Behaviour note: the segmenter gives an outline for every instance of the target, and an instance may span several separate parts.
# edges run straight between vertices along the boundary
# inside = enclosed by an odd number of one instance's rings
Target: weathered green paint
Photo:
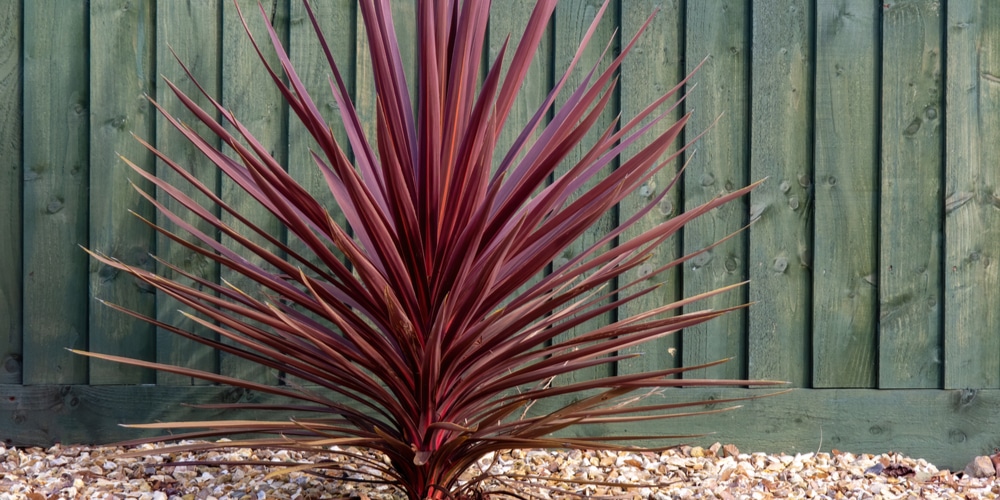
[[[221,93],[221,64],[219,57],[222,1],[176,0],[161,0],[157,5],[157,75],[163,75],[216,117],[208,99],[202,96],[195,85],[185,74],[171,51],[187,66],[201,86],[214,97]],[[188,170],[214,193],[219,193],[219,170],[208,160],[164,118],[157,114],[155,141],[158,149]],[[157,331],[156,360],[161,363],[186,366],[215,373],[219,370],[217,352],[193,341],[182,338],[168,331]],[[156,254],[162,259],[197,277],[214,282],[218,282],[219,272],[217,263],[158,233]],[[218,335],[183,316],[179,311],[187,308],[160,291],[157,295],[157,319],[214,339]],[[213,144],[220,144],[204,125],[194,123],[173,94],[161,80],[156,82],[156,99],[172,114],[190,124]],[[215,229],[188,212],[160,190],[156,197],[170,209],[206,234],[215,235]],[[189,385],[206,383],[192,378],[158,371],[156,383],[163,385]],[[156,167],[157,175],[175,185],[187,185],[185,181],[167,165],[158,161]],[[203,206],[215,208],[208,197],[189,188],[185,190]],[[176,232],[178,228],[163,215],[157,214],[156,223]],[[160,266],[165,276],[175,279],[188,280],[178,274]],[[208,248],[193,236],[186,236],[185,240]]]
[[[945,388],[1000,387],[1000,300],[1000,167],[1000,49],[1000,5],[988,0],[948,2],[947,22],[948,42],[946,105],[948,112],[946,121],[945,250],[944,296],[945,326]]]
[[[537,111],[553,85],[552,34],[551,28],[547,36],[543,37],[502,131],[499,136],[494,160],[494,167],[498,166],[520,133]],[[489,26],[488,59],[490,65],[496,59],[505,40],[509,37],[504,64],[505,69],[510,68],[510,63],[536,2],[532,0],[512,0],[499,9],[496,5],[492,8]],[[535,139],[539,136],[547,120],[543,120],[520,153],[518,158],[522,158]]]
[[[558,3],[554,16],[556,38],[554,48],[557,80],[561,76],[576,53],[581,41],[593,22],[601,3],[584,0],[566,0]],[[620,48],[620,40],[616,32],[619,16],[616,3],[610,3],[593,34],[576,67],[566,81],[563,89],[555,101],[556,110],[581,83],[585,75],[597,64],[598,72],[607,67]],[[617,211],[609,211],[594,224],[593,229],[576,240],[552,263],[554,272],[560,267],[588,249],[617,225]],[[555,172],[556,178],[569,170],[585,155],[589,148],[611,124],[617,112],[613,98],[581,143],[569,152]],[[556,383],[565,384],[596,377],[612,375],[615,367],[605,364],[582,370],[560,377]],[[556,338],[555,342],[576,334],[591,331],[616,319],[616,314],[609,313],[577,326],[572,332]],[[608,173],[618,164],[616,160],[601,172]],[[603,52],[614,37],[608,54],[601,58]],[[595,180],[585,183],[584,190],[597,184]],[[568,203],[576,199],[571,197]]]
[[[620,97],[622,119],[627,122],[683,79],[683,13],[679,1],[657,2],[644,0],[623,3],[621,7],[621,35],[623,45],[643,26],[650,14],[659,6],[656,16],[631,52],[633,56],[625,59],[621,70]],[[634,293],[646,287],[658,285],[660,289],[630,303],[619,311],[619,317],[626,318],[675,301],[680,297],[680,269],[675,268],[654,276],[649,275],[655,270],[675,260],[680,254],[680,237],[674,237],[659,246],[651,258],[631,273],[624,276],[625,281],[641,280],[640,284],[623,293]],[[618,374],[645,372],[679,365],[679,334],[673,334],[646,345],[628,349],[621,353],[641,353],[640,357],[624,360],[617,364]],[[677,159],[620,204],[619,220],[624,222],[641,210],[672,183],[681,165],[681,159]],[[674,214],[668,208],[680,206],[679,186],[675,185],[656,207],[622,235],[623,242],[669,219]],[[648,136],[628,149],[624,156],[626,158],[640,151],[656,134],[665,131],[682,116],[681,106],[651,129]],[[664,156],[664,160],[679,149],[684,137],[679,137],[675,144]]]
[[[941,326],[942,164],[942,30],[944,13],[940,1],[906,0],[890,3],[883,12],[881,188],[879,302],[879,388],[933,388],[941,385],[943,359]]]
[[[876,387],[877,239],[876,221],[878,217],[877,174],[877,62],[878,34],[876,6],[867,0],[853,0],[841,3],[819,2],[817,9],[815,116],[823,118],[815,120],[814,161],[815,216],[812,324],[813,339],[812,360],[812,387]]]
[[[548,30],[542,38],[506,121],[498,137],[494,156],[493,173],[497,169],[521,132],[536,113],[548,94],[554,83],[553,40],[553,27],[551,21]],[[487,59],[490,65],[495,61],[504,42],[509,37],[503,68],[508,69],[522,35],[536,3],[534,0],[511,0],[498,9],[496,3],[491,10],[488,28],[489,36],[487,51]],[[527,153],[541,134],[552,115],[550,109],[517,155],[513,165]],[[511,295],[515,296],[531,288],[550,269],[546,269],[539,273]]]
[[[118,158],[119,153],[147,172],[154,169],[154,156],[131,136],[153,137],[154,124],[153,109],[145,96],[153,91],[155,42],[154,4],[145,1],[128,7],[117,0],[95,0],[90,3],[90,110],[90,249],[138,268],[155,269],[155,262],[151,256],[155,242],[154,231],[129,210],[150,221],[155,217],[155,209],[137,193],[132,184],[147,192],[151,192],[152,184],[142,178]],[[149,360],[155,355],[155,327],[105,306],[96,300],[90,302],[88,350]],[[149,316],[155,315],[155,290],[147,284],[91,259],[89,268],[90,292],[95,297]],[[90,365],[90,384],[124,384],[151,383],[155,381],[154,371],[121,364],[91,360]]]
[[[748,355],[749,377],[789,381],[800,387],[808,387],[811,381],[809,331],[811,302],[813,173],[810,143],[813,117],[812,100],[812,3],[804,0],[755,0],[752,5],[752,74],[750,176],[752,180],[768,178],[767,182],[751,194],[751,219],[760,216],[750,229],[749,273],[751,282],[748,296],[755,305],[749,310]]]
[[[694,112],[686,128],[685,140],[689,141],[702,132],[708,132],[690,151],[683,181],[683,203],[661,210],[675,215],[749,183],[746,124],[749,117],[750,48],[748,35],[750,15],[746,2],[733,0],[721,2],[686,2],[685,71],[690,72],[707,57],[705,63],[693,79],[695,85],[684,104]],[[740,378],[746,375],[746,311],[735,311],[709,322],[685,330],[682,337],[681,364],[690,366],[735,357],[729,363],[687,373],[687,378]],[[745,281],[747,276],[746,259],[747,232],[742,232],[726,242],[694,258],[683,266],[683,295],[690,296]],[[683,230],[683,250],[685,254],[694,253],[740,230],[748,222],[746,201],[737,201],[716,209],[691,222]],[[746,287],[737,291],[711,298],[687,308],[687,312],[708,308],[719,309],[739,305],[746,301]]]
[[[359,9],[356,15],[356,41],[357,66],[355,70],[356,106],[359,118],[370,144],[376,145],[376,103],[373,71],[363,17]],[[392,16],[411,100],[416,104],[416,29],[415,22],[417,18],[416,7],[416,0],[397,0],[392,3]]]
[[[1000,403],[1000,390],[922,390],[888,391],[868,389],[798,389],[782,395],[744,402],[741,409],[709,416],[672,419],[612,427],[608,425],[585,426],[574,429],[578,435],[643,434],[663,433],[712,435],[684,441],[707,446],[716,441],[735,444],[742,452],[795,453],[828,452],[832,449],[856,453],[880,453],[891,451],[925,459],[943,469],[960,470],[973,455],[991,452],[1000,440],[1000,415],[995,411]],[[269,395],[222,387],[104,386],[40,386],[0,385],[0,420],[8,423],[0,428],[0,441],[17,446],[80,443],[107,443],[156,434],[121,427],[117,424],[193,420],[260,418],[260,414],[227,410],[198,410],[182,403],[252,402],[273,403],[282,401]],[[770,393],[765,389],[671,389],[646,401],[651,404],[751,396]],[[559,402],[540,402],[531,408],[532,414],[552,411]],[[691,412],[713,407],[693,406]],[[885,411],[888,407],[907,411]]]
[[[23,28],[25,34],[23,52],[24,92],[23,135],[23,226],[26,230],[23,239],[23,338],[24,358],[22,382],[26,384],[78,384],[87,382],[88,364],[86,358],[69,353],[64,348],[87,348],[89,298],[87,274],[89,259],[79,246],[88,244],[89,132],[88,7],[86,3],[68,3],[52,0],[25,2]]]
[[[222,61],[222,104],[235,112],[237,118],[278,162],[287,165],[287,108],[280,93],[267,73],[261,70],[258,56],[252,45],[247,42],[247,34],[239,18],[238,9],[233,3],[223,2],[222,49],[226,55]],[[240,0],[237,4],[268,62],[273,68],[280,69],[280,62],[274,52],[264,23],[269,22],[275,26],[281,40],[287,42],[289,16],[287,0],[271,0],[259,3],[254,0]],[[224,176],[221,185],[221,197],[235,210],[263,231],[283,239],[283,229],[277,219],[263,206],[246,196],[234,181]],[[278,372],[228,354],[220,354],[220,370],[222,374],[266,383],[278,381]],[[221,278],[243,291],[261,299],[262,286],[224,267],[220,271]],[[232,216],[223,213],[222,220],[252,240],[273,252],[279,251]],[[246,253],[245,258],[268,269],[261,258]],[[230,244],[230,238],[223,235],[220,240],[223,245]],[[224,148],[224,152],[235,154],[230,148]],[[227,125],[229,131],[235,132],[235,128]],[[268,19],[262,16],[262,8]]]
[[[770,377],[812,387],[1000,389],[996,239],[1000,234],[995,161],[998,112],[997,10],[988,0],[905,0],[891,2],[668,1],[622,71],[618,107],[624,120],[708,55],[684,108],[696,111],[685,137],[690,140],[726,113],[699,144],[676,198],[658,213],[671,215],[768,174],[772,178],[745,203],[734,203],[711,212],[683,230],[683,251],[690,253],[742,227],[752,213],[762,216],[754,228],[684,266],[648,304],[665,303],[678,285],[687,296],[753,277],[752,287],[702,304],[718,308],[755,300],[753,307],[683,333],[680,362],[688,365],[735,355],[736,361],[694,375],[714,377]],[[306,152],[310,144],[278,102],[278,95],[260,69],[229,1],[166,0],[150,6],[119,0],[74,3],[36,0],[0,5],[0,230],[0,382],[42,386],[0,386],[4,438],[21,443],[82,442],[123,438],[117,422],[186,418],[178,402],[213,401],[232,390],[214,387],[165,387],[195,383],[187,378],[157,373],[158,387],[83,387],[64,384],[143,382],[147,376],[66,353],[65,346],[152,356],[148,334],[132,332],[126,317],[100,309],[90,294],[119,301],[147,298],[121,276],[107,276],[77,247],[82,244],[138,263],[147,249],[203,278],[218,280],[218,266],[159,235],[154,249],[126,210],[150,211],[121,181],[136,178],[112,155],[117,151],[150,168],[148,156],[125,136],[131,131],[151,141],[246,213],[267,216],[220,186],[217,171],[162,119],[152,118],[138,94],[148,91],[186,122],[193,122],[154,75],[164,74],[194,96],[197,91],[173,60],[168,45],[186,62],[210,95],[220,97],[311,190],[323,191]],[[896,450],[954,467],[995,446],[997,392],[846,390],[803,390],[706,421],[655,424],[681,433],[718,428],[719,438],[752,451],[811,451],[820,445],[854,451]],[[600,2],[563,1],[499,143],[508,145],[567,63]],[[375,104],[364,34],[354,1],[315,3],[364,122],[374,124]],[[298,0],[267,2],[299,71],[335,124],[324,68]],[[217,353],[161,332],[156,337],[155,360],[276,382],[276,374],[228,361],[220,368]],[[580,67],[589,69],[617,26],[628,38],[657,1],[614,2]],[[518,38],[533,1],[494,4],[487,55],[493,58],[507,32]],[[415,1],[392,3],[411,92],[415,86]],[[579,376],[671,366],[669,338],[643,358]],[[640,206],[641,191],[584,238],[589,241]],[[157,294],[156,318],[186,326],[176,302]],[[254,0],[239,3],[267,54],[269,43]],[[734,394],[686,390],[667,397]],[[154,164],[158,174],[177,182],[163,164]],[[667,244],[658,259],[677,251]]]
[[[21,131],[22,127],[21,98],[22,93],[20,55],[22,35],[21,28],[21,6],[19,2],[0,3],[0,157],[6,160],[0,166],[0,234],[5,236],[0,242],[0,383],[16,384],[21,382],[22,324],[22,276],[21,186],[23,175],[21,159],[22,151]]]
[[[336,141],[347,154],[352,153],[331,88],[332,72],[326,62],[326,57],[304,8],[300,2],[293,2],[292,8],[288,52],[293,66],[299,69],[297,74],[307,88],[312,99],[330,127]],[[315,141],[298,119],[290,116],[288,128],[288,172],[306,189],[324,203],[332,217],[346,228],[346,219],[336,205],[329,188],[312,156],[311,151],[321,153]],[[356,3],[352,0],[316,3],[313,8],[338,68],[350,93],[354,90],[353,70],[355,65],[355,45],[336,42],[341,39],[356,39]],[[298,239],[290,236],[288,244],[292,250],[302,253],[305,247]]]
[[[289,31],[288,53],[293,66],[316,106],[324,117],[337,142],[347,155],[352,155],[349,143],[331,87],[333,76],[322,47],[317,38],[314,27],[302,3],[292,1]],[[323,204],[333,219],[343,227],[347,227],[347,223],[311,153],[315,152],[323,156],[316,142],[297,118],[290,115],[288,127],[288,170],[291,176]],[[354,90],[355,45],[351,43],[338,43],[339,39],[356,40],[356,2],[352,0],[339,0],[311,4],[338,69],[350,93]],[[312,255],[298,238],[288,234],[288,244],[290,248],[315,264],[320,264],[317,258],[308,259]],[[292,378],[292,384],[303,384],[303,380]],[[306,268],[296,261],[296,265]]]

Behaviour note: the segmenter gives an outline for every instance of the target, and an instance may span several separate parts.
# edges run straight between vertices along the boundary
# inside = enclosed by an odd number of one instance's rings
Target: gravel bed
[[[848,498],[871,499],[999,498],[1000,484],[994,477],[980,478],[940,470],[925,461],[894,454],[871,455],[842,452],[776,455],[742,453],[731,445],[704,448],[687,446],[661,453],[644,453],[519,450],[481,458],[478,469],[519,478],[519,484],[499,477],[486,483],[486,490],[510,490],[524,497],[565,498],[574,496],[655,499],[713,498],[724,499],[812,498]],[[293,452],[239,448],[197,453],[173,453],[135,458],[123,457],[123,448],[66,446],[46,448],[0,448],[3,476],[0,480],[0,500],[17,499],[41,500],[58,499],[233,500],[356,498],[361,500],[399,498],[398,493],[388,486],[344,481],[326,481],[298,471],[270,478],[265,476],[281,467],[245,466],[160,466],[167,462],[202,460],[256,460],[282,462],[316,459],[337,460],[337,455],[312,457]],[[585,482],[611,482],[634,487],[608,487]],[[354,478],[366,477],[361,466]]]

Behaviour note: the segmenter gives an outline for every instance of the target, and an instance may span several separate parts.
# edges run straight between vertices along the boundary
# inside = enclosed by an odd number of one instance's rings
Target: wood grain
[[[22,15],[20,2],[0,3],[0,156],[7,161],[0,169],[0,234],[8,236],[0,241],[0,383],[21,383],[22,351],[22,238],[21,187],[23,175],[22,154],[22,89],[21,44],[22,40],[21,23]]]
[[[512,144],[528,122],[532,118],[554,84],[553,59],[553,32],[551,28],[543,37],[496,144],[494,159],[494,168],[508,152]],[[493,64],[505,39],[510,37],[506,52],[505,69],[509,69],[510,63],[535,4],[534,0],[514,0],[505,3],[501,9],[495,3],[490,13],[488,48],[488,63]],[[533,141],[537,139],[547,120],[541,124],[520,154],[520,159]]]
[[[551,18],[546,33],[542,37],[495,146],[493,170],[497,169],[519,135],[543,103],[554,83],[554,65],[553,56],[554,29]],[[487,51],[488,64],[492,64],[498,56],[503,43],[510,36],[503,64],[504,71],[509,70],[511,61],[535,6],[535,0],[512,0],[503,4],[501,9],[495,2],[490,13],[488,29]],[[521,159],[537,140],[549,120],[551,109],[529,138],[516,158]],[[528,290],[552,269],[548,268],[539,273],[509,296],[514,297]]]
[[[686,6],[685,65],[689,73],[705,58],[709,57],[692,81],[696,86],[686,100],[686,107],[695,111],[686,128],[688,140],[707,130],[707,134],[694,146],[683,181],[683,210],[690,210],[720,195],[749,184],[746,125],[749,118],[750,39],[750,13],[745,2],[739,1],[688,2]],[[736,311],[707,323],[683,330],[681,353],[683,364],[689,366],[735,357],[732,361],[718,366],[686,373],[687,378],[742,378],[747,375],[746,311]],[[694,258],[683,266],[683,296],[691,296],[747,280],[747,248],[748,234],[744,232],[715,248]],[[683,252],[689,254],[698,251],[739,230],[747,223],[747,203],[742,200],[718,208],[687,224],[683,231]],[[746,302],[746,288],[736,292],[714,297],[688,307],[686,312],[709,308],[718,309],[735,306]]]
[[[88,257],[79,247],[88,245],[89,132],[88,9],[86,3],[66,3],[53,0],[39,0],[24,4],[24,80],[31,83],[24,87],[24,146],[23,225],[26,229],[23,242],[24,358],[23,384],[87,383],[88,365],[86,358],[69,353],[64,348],[86,349],[87,345],[90,297],[88,289]]]
[[[351,152],[346,133],[330,85],[333,74],[312,24],[302,3],[292,1],[288,51],[291,62],[342,149],[350,156]],[[312,157],[310,150],[323,155],[315,141],[295,115],[290,111],[288,129],[288,170],[292,177],[326,207],[327,211],[341,227],[348,228],[346,218],[336,204],[327,184]],[[337,43],[342,39],[356,40],[356,3],[352,0],[338,1],[311,4],[341,75],[350,92],[354,92],[355,45],[351,43]],[[296,237],[288,235],[289,247],[314,264],[322,265],[312,252]],[[293,379],[294,384],[303,384],[301,379]],[[298,261],[292,259],[293,265],[301,265]],[[330,323],[320,319],[321,325]]]
[[[288,53],[293,66],[332,131],[336,141],[347,154],[352,154],[330,84],[334,74],[327,64],[325,55],[303,5],[299,2],[292,2]],[[346,219],[335,203],[326,182],[311,156],[310,149],[320,153],[315,141],[298,119],[290,113],[288,128],[288,171],[294,178],[327,207],[331,215],[343,227],[347,227]],[[321,2],[312,6],[349,92],[354,92],[355,45],[337,42],[343,39],[356,39],[356,2],[349,0],[339,0],[334,2]],[[298,239],[290,236],[288,243],[293,250],[301,252],[306,248]]]
[[[943,356],[941,325],[942,179],[942,27],[943,15],[938,1],[906,0],[892,3],[883,11],[882,112],[879,308],[879,388],[935,388],[941,385]]]
[[[556,35],[554,51],[557,67],[555,71],[558,79],[574,56],[584,35],[588,30],[603,2],[583,0],[561,1],[556,7],[554,23]],[[603,71],[620,49],[620,41],[615,32],[619,22],[618,4],[610,3],[580,60],[567,80],[564,88],[555,101],[555,109],[559,109],[581,82],[586,74],[597,63],[609,41],[616,38],[609,53],[598,65],[598,71]],[[603,216],[589,230],[570,245],[553,263],[554,271],[590,247],[615,227],[619,221],[616,208]],[[567,171],[581,159],[592,144],[611,123],[618,111],[613,98],[589,133],[585,135],[581,143],[568,153],[554,173],[557,178]],[[558,385],[612,375],[615,367],[605,364],[567,374],[557,380]],[[608,313],[578,326],[572,331],[553,339],[555,343],[606,325],[615,320],[615,314]],[[600,180],[618,166],[618,159],[595,177]],[[580,189],[585,190],[595,185],[597,181],[591,180]],[[571,197],[569,203],[575,198]]]
[[[759,218],[750,229],[750,297],[748,355],[749,377],[788,381],[799,387],[808,387],[810,383],[811,346],[809,336],[811,301],[813,172],[810,142],[812,131],[812,3],[800,0],[758,0],[752,4],[753,22],[750,140],[751,179],[770,179],[751,194],[751,220],[759,213]]]
[[[945,341],[944,382],[945,388],[985,387],[1000,388],[1000,229],[1000,171],[997,164],[1000,152],[1000,56],[1000,5],[987,0],[948,3],[947,22],[948,49],[946,98],[945,211],[945,266],[944,281]]]
[[[355,86],[356,92],[355,105],[369,143],[374,147],[376,143],[376,94],[370,53],[363,17],[359,11],[356,16],[356,51]],[[411,100],[416,98],[417,58],[416,53],[416,0],[398,0],[391,3],[395,29]]]
[[[218,97],[221,93],[221,62],[220,57],[222,1],[162,0],[157,5],[157,74],[167,78],[214,116],[219,114],[210,109],[211,103],[200,94],[194,82],[186,76],[171,51],[189,68],[197,81],[209,94]],[[219,192],[219,170],[164,118],[157,115],[155,136],[157,148],[186,169],[215,193]],[[157,332],[157,362],[185,366],[215,373],[219,370],[218,352],[165,330]],[[157,256],[196,276],[214,282],[218,282],[219,266],[209,259],[162,235],[157,236]],[[157,293],[157,319],[213,339],[218,335],[180,314],[181,304],[163,293]],[[171,113],[188,123],[212,144],[218,146],[220,141],[203,125],[195,123],[163,81],[157,83],[156,99]],[[164,163],[158,161],[156,167],[157,176],[183,189],[202,205],[218,212],[213,203],[201,193],[194,193],[181,176]],[[188,211],[160,190],[156,197],[186,221],[207,234],[215,234],[215,229]],[[199,380],[157,371],[156,384],[167,385],[207,384]],[[175,232],[179,229],[164,216],[157,214],[157,223]],[[164,276],[189,284],[186,278],[167,269],[159,269]],[[208,247],[191,235],[185,239],[202,247]]]
[[[149,220],[154,217],[154,208],[137,193],[131,183],[150,193],[152,186],[117,157],[121,154],[143,170],[154,170],[154,156],[131,136],[152,137],[154,128],[152,107],[144,96],[153,92],[155,41],[154,5],[148,2],[132,3],[119,0],[95,0],[90,3],[91,90],[90,171],[90,245],[92,250],[138,268],[153,269],[154,231],[129,211]],[[155,326],[105,306],[97,301],[90,301],[89,328],[89,350],[147,360],[155,359]],[[148,316],[155,315],[155,291],[150,285],[92,259],[90,263],[90,292],[96,297]],[[90,360],[90,384],[126,384],[151,383],[156,379],[153,371],[123,364]]]
[[[657,8],[656,16],[622,65],[620,98],[622,119],[627,122],[683,79],[683,13],[680,2],[633,1],[621,4],[621,37],[626,40],[633,36]],[[647,262],[631,273],[624,276],[623,283],[646,277],[639,287],[660,285],[659,289],[620,308],[618,314],[620,318],[626,318],[678,300],[681,292],[680,269],[676,268],[654,276],[648,274],[679,257],[681,240],[678,234],[661,245]],[[642,353],[640,357],[620,361],[617,365],[617,374],[635,373],[679,366],[679,334],[674,334],[644,345],[626,350],[620,353]],[[682,164],[680,159],[660,171],[641,188],[620,202],[619,215],[621,221],[626,221],[669,186]],[[620,237],[624,241],[638,235],[671,217],[673,212],[664,208],[680,207],[680,190],[675,187],[653,210]],[[674,112],[647,132],[647,136],[629,148],[621,157],[625,160],[645,147],[656,134],[662,133],[681,117],[683,108],[679,107]],[[682,141],[682,137],[662,156],[662,161],[676,152]],[[633,293],[640,288],[636,287],[625,293]]]
[[[978,450],[990,450],[1000,438],[1000,417],[995,410],[1000,404],[1000,390],[923,390],[889,391],[865,389],[798,389],[784,395],[744,402],[742,409],[709,416],[682,418],[618,426],[590,425],[573,429],[574,435],[651,434],[661,433],[692,434],[717,433],[711,436],[684,440],[690,444],[707,446],[716,441],[735,444],[743,453],[799,453],[828,452],[833,448],[854,453],[883,453],[891,450],[908,456],[924,458],[942,469],[960,470]],[[117,426],[121,423],[139,423],[157,421],[260,418],[261,414],[221,410],[198,410],[181,403],[241,402],[280,403],[288,401],[259,393],[224,387],[104,386],[40,386],[0,385],[0,442],[16,446],[107,443],[151,435]],[[714,400],[770,393],[755,389],[687,389],[671,389],[647,403]],[[554,410],[561,402],[540,402],[531,408],[532,414]],[[718,409],[724,405],[692,406],[691,411]],[[885,411],[888,407],[906,411]]]
[[[237,9],[233,3],[223,2],[222,40],[222,102],[268,151],[277,162],[287,166],[287,129],[288,111],[284,99],[268,74],[263,69],[260,59],[247,39],[247,34],[239,20]],[[264,18],[256,0],[240,0],[238,4],[263,53],[273,68],[280,68],[280,63],[272,48],[264,23],[269,22],[275,27],[281,40],[287,42],[289,17],[287,1],[275,0],[262,2],[263,11],[268,17]],[[280,239],[284,237],[284,228],[270,212],[250,197],[234,182],[224,176],[221,185],[221,197],[238,212],[264,231]],[[222,374],[263,383],[277,383],[279,373],[274,370],[223,352],[220,356],[220,370]],[[262,299],[262,287],[252,280],[223,267],[220,271],[221,278],[255,297]],[[234,218],[224,214],[222,220],[244,235],[273,252],[278,250]],[[274,270],[263,263],[262,259],[244,252],[244,256],[266,269]],[[223,235],[221,243],[232,248],[235,241]],[[228,124],[228,130],[235,132]]]
[[[812,367],[813,387],[876,387],[877,246],[878,194],[877,96],[878,54],[877,7],[865,0],[839,3],[819,2],[817,17],[815,116],[815,220],[812,325],[813,338]]]

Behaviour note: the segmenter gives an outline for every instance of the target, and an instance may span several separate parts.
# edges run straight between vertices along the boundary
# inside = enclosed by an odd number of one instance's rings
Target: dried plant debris
[[[524,498],[606,497],[648,499],[718,498],[722,499],[819,498],[882,498],[889,499],[1000,498],[1000,485],[994,477],[980,478],[940,470],[925,461],[890,453],[879,455],[840,452],[775,455],[741,453],[734,445],[714,445],[707,448],[687,446],[661,453],[602,452],[519,450],[483,457],[465,476],[466,481],[483,474],[491,477],[483,484],[484,491],[513,492]],[[299,471],[276,475],[281,463],[316,460],[338,460],[339,455],[309,456],[286,450],[252,450],[243,448],[197,453],[181,453],[126,459],[122,448],[65,446],[47,448],[0,448],[3,476],[0,480],[0,500],[101,499],[191,500],[333,499],[337,498],[378,499],[401,498],[401,494],[388,485],[370,482],[363,467],[345,463],[341,479],[322,479]],[[163,466],[171,462],[226,460],[275,462],[275,466]]]

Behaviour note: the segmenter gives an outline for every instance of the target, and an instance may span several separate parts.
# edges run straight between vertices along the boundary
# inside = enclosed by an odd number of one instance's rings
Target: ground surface
[[[792,456],[741,453],[733,447],[716,445],[706,449],[685,447],[662,453],[558,452],[521,450],[481,459],[482,470],[518,477],[538,486],[529,487],[498,478],[487,484],[488,489],[506,489],[541,498],[567,498],[575,494],[590,497],[612,496],[647,499],[708,498],[733,499],[800,498],[870,498],[875,499],[998,498],[1000,483],[993,478],[974,478],[937,469],[924,461],[892,454],[856,455],[840,451]],[[162,467],[165,462],[197,460],[256,460],[282,462],[331,458],[302,456],[288,451],[255,451],[244,449],[123,458],[124,448],[54,447],[47,449],[0,448],[3,476],[0,480],[0,499],[114,499],[131,498],[165,500],[253,499],[397,498],[399,493],[386,486],[340,481],[324,481],[299,472],[265,477],[281,467],[248,466],[228,467],[190,466]],[[629,488],[602,486],[586,482],[609,482],[633,485]],[[363,478],[364,467],[356,467],[355,478]]]

